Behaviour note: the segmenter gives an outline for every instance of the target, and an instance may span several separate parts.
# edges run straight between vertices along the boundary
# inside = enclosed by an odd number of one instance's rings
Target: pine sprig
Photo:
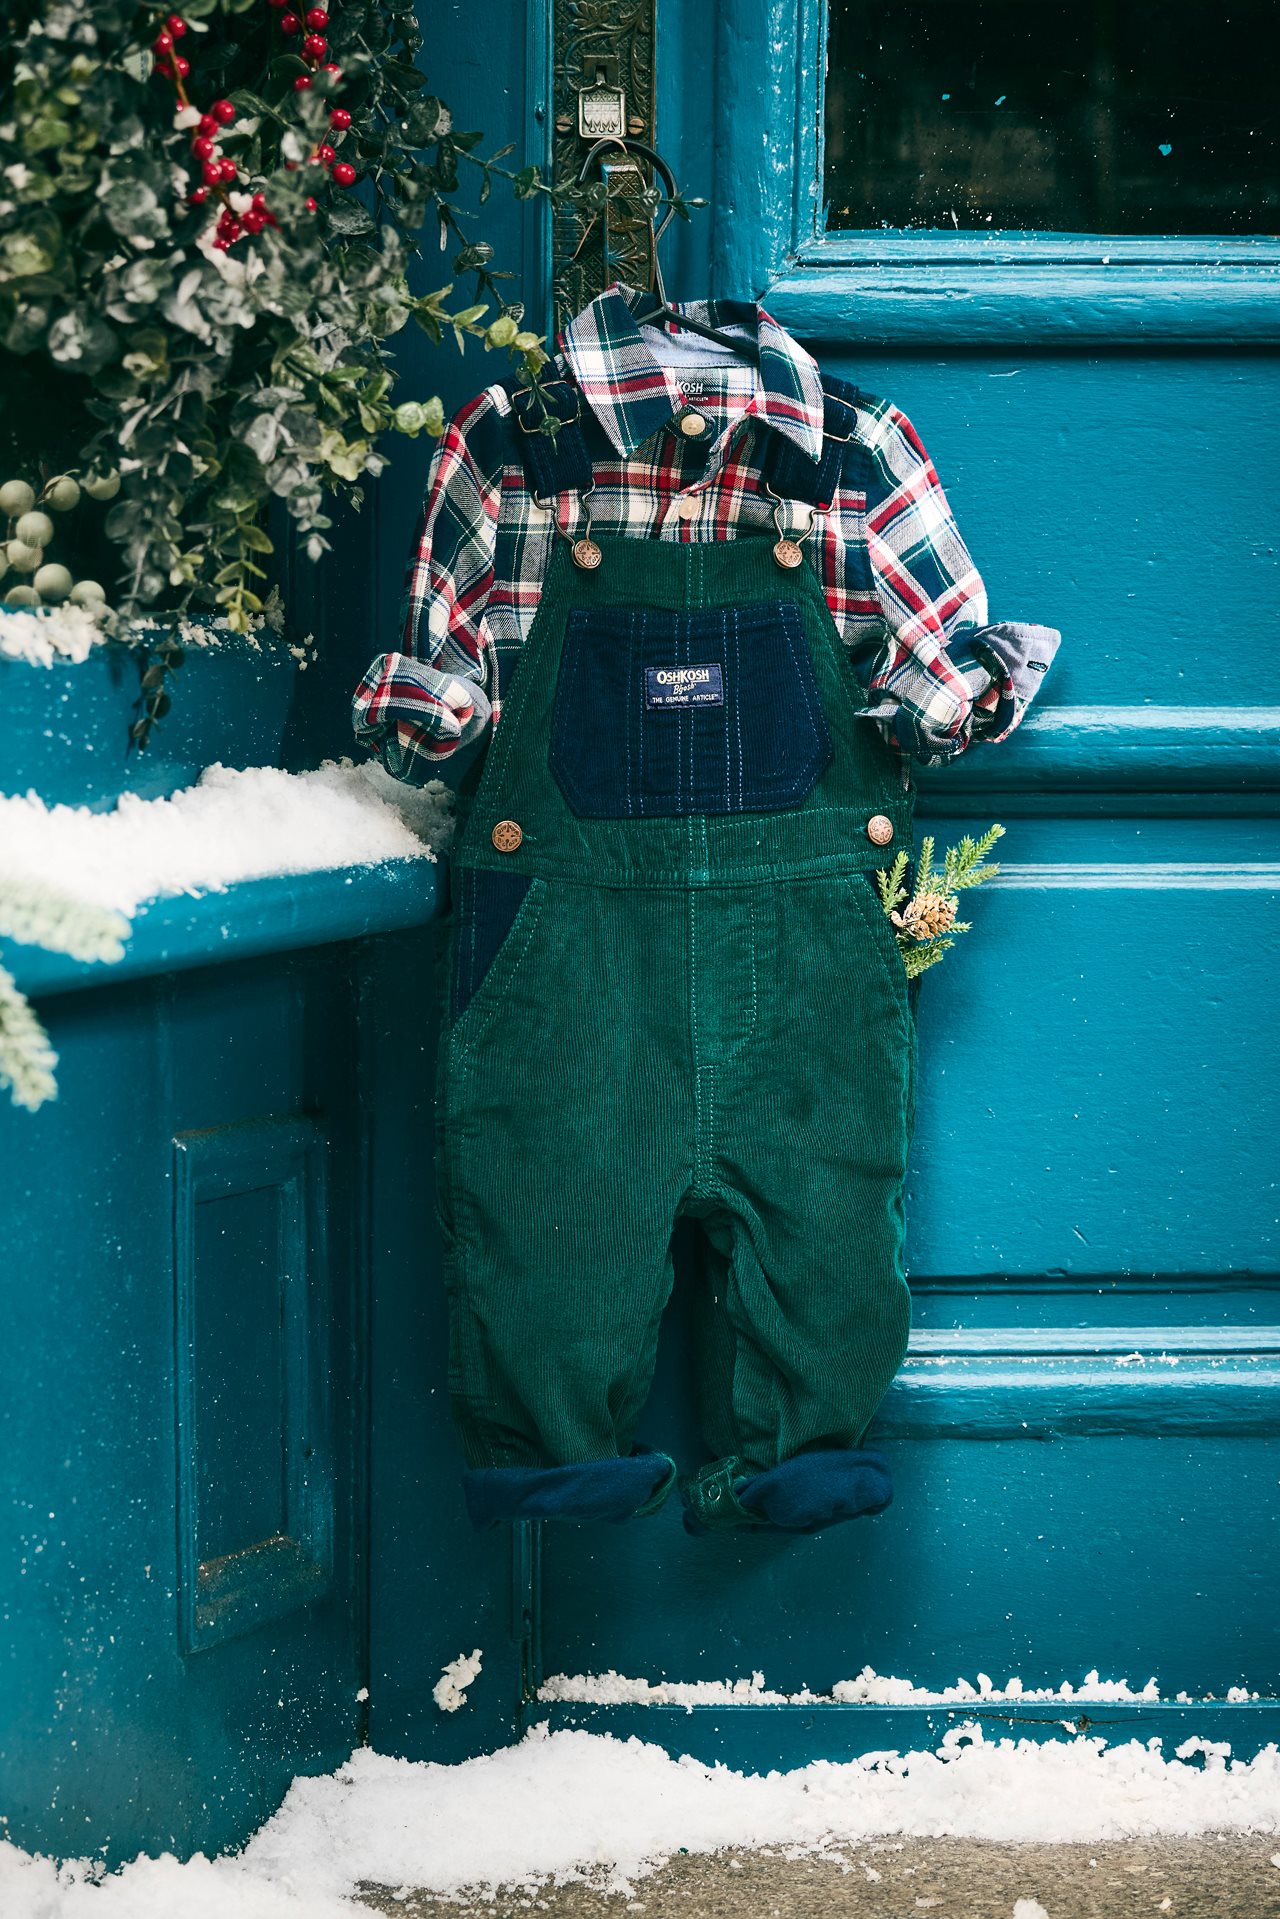
[[[33,1111],[57,1095],[55,1072],[57,1057],[45,1028],[8,970],[0,965],[0,1090],[8,1089],[14,1105]]]
[[[127,916],[61,892],[42,883],[11,877],[0,878],[0,937],[62,953],[82,961],[112,963],[121,959],[132,926]],[[56,1096],[57,1056],[45,1028],[11,973],[0,965],[0,1090],[8,1089],[13,1104],[33,1111]]]
[[[82,961],[112,963],[122,958],[132,925],[124,914],[89,903],[35,881],[0,877],[0,936],[68,955]]]
[[[958,892],[981,884],[999,871],[998,865],[983,862],[1006,829],[994,823],[977,842],[970,835],[946,850],[940,870],[936,864],[936,846],[932,835],[922,838],[913,889],[909,894],[904,883],[908,864],[907,852],[899,850],[891,867],[875,874],[883,909],[892,922],[907,977],[911,980],[938,962],[955,943],[954,936],[971,930],[971,923],[957,921]]]

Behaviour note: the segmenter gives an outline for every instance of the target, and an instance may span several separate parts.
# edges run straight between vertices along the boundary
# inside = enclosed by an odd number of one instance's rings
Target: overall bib
[[[450,1389],[468,1467],[463,1483],[474,1523],[528,1517],[620,1518],[658,1506],[677,1476],[670,1458],[633,1445],[672,1280],[671,1231],[682,1215],[701,1223],[708,1280],[697,1336],[701,1426],[714,1460],[683,1485],[688,1529],[772,1525],[803,1532],[889,1503],[888,1468],[859,1443],[905,1352],[911,1310],[903,1268],[903,1180],[914,1111],[915,1025],[903,963],[873,878],[912,837],[909,766],[855,710],[865,702],[812,568],[779,566],[771,537],[747,535],[711,544],[600,538],[595,570],[581,570],[560,537],[477,784],[461,794],[452,858],[451,987],[438,1082],[438,1188],[450,1311]]]

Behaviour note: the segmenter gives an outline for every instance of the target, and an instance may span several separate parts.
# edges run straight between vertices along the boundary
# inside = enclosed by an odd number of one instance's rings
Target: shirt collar
[[[623,457],[632,454],[684,406],[674,370],[663,366],[654,356],[632,314],[630,302],[638,297],[634,289],[616,283],[591,302],[564,329],[558,341],[572,376],[613,446]],[[754,331],[759,354],[758,392],[748,411],[794,442],[815,463],[822,455],[824,405],[820,376],[814,359],[757,304],[725,301],[672,302],[676,311],[713,326],[743,325]]]

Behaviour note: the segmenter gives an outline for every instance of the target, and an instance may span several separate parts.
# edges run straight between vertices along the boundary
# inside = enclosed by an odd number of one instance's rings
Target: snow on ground
[[[1064,1680],[1058,1688],[1028,1688],[1015,1676],[999,1688],[986,1673],[978,1672],[975,1683],[961,1677],[954,1685],[935,1692],[895,1677],[879,1675],[868,1665],[856,1678],[837,1682],[828,1695],[806,1689],[788,1694],[766,1688],[763,1672],[754,1672],[749,1679],[693,1682],[655,1682],[624,1676],[611,1669],[604,1674],[552,1676],[540,1686],[538,1697],[544,1702],[683,1706],[691,1712],[696,1705],[785,1704],[963,1704],[973,1701],[1036,1703],[1041,1702],[1159,1702],[1161,1696],[1154,1676],[1137,1692],[1124,1680],[1102,1681],[1096,1669],[1089,1672],[1078,1686]],[[1229,1696],[1245,1701],[1251,1695],[1238,1687]]]
[[[361,1883],[447,1892],[580,1880],[626,1894],[673,1852],[774,1847],[788,1855],[847,1848],[872,1837],[956,1837],[1057,1843],[1220,1832],[1280,1832],[1280,1751],[1272,1745],[1246,1763],[1195,1741],[1197,1764],[1163,1756],[1158,1738],[1106,1748],[1101,1739],[987,1740],[976,1724],[952,1729],[934,1751],[871,1754],[844,1764],[819,1761],[792,1772],[752,1776],[682,1758],[639,1740],[536,1727],[513,1747],[453,1766],[407,1762],[360,1749],[332,1776],[296,1780],[281,1809],[237,1856],[140,1861],[96,1883],[86,1862],[61,1868],[0,1843],[0,1911],[9,1919],[256,1919],[353,1919],[352,1895]]]
[[[373,761],[359,766],[343,760],[300,775],[265,767],[236,771],[216,764],[205,770],[198,783],[167,798],[146,800],[126,793],[109,813],[63,805],[48,806],[35,794],[0,797],[0,875],[42,881],[68,895],[132,915],[147,898],[216,891],[242,880],[408,858],[434,858],[448,837],[450,796],[441,781],[417,790],[392,779]]]

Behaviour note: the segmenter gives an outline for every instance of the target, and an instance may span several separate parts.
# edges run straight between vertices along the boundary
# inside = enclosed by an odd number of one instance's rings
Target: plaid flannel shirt
[[[555,539],[553,511],[565,533],[594,532],[640,539],[719,541],[773,530],[775,503],[762,488],[762,464],[771,434],[784,434],[816,461],[821,453],[824,411],[820,373],[811,356],[760,307],[698,302],[678,309],[715,326],[744,328],[756,336],[760,368],[717,359],[691,335],[667,334],[650,345],[633,320],[630,289],[615,285],[590,304],[563,331],[554,370],[575,384],[590,413],[594,492],[540,505],[528,486],[509,392],[495,384],[464,406],[448,425],[431,464],[422,521],[408,568],[399,649],[375,659],[353,697],[354,730],[395,776],[419,783],[437,775],[440,761],[499,718],[501,678],[530,630]],[[862,710],[895,746],[926,765],[950,760],[976,741],[1002,740],[1020,721],[1059,643],[1052,629],[1018,623],[988,624],[986,592],[955,522],[933,465],[906,415],[889,401],[858,393],[856,427],[829,510],[818,512],[804,544],[868,701]],[[811,509],[782,507],[783,530],[801,534]],[[679,428],[691,410],[707,421],[698,440]]]

